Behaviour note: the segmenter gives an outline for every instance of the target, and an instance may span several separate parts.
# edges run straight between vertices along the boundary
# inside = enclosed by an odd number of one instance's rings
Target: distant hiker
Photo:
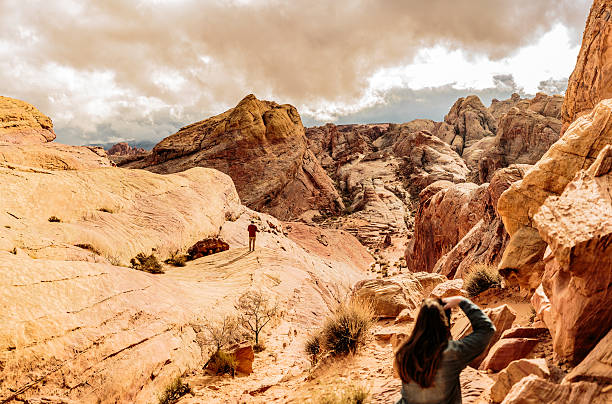
[[[254,223],[254,221],[251,221],[251,223],[248,227],[249,237],[249,251],[254,251],[255,248],[256,234],[259,231],[257,227]]]
[[[396,404],[461,404],[462,400],[459,376],[462,370],[485,350],[495,332],[495,328],[492,322],[480,308],[468,299],[458,296],[441,299],[425,299],[419,313],[412,333],[408,339],[403,342],[396,353],[394,365],[402,382],[401,398]],[[459,341],[452,340],[450,332],[450,309],[457,306],[461,307],[471,323],[473,332]]]

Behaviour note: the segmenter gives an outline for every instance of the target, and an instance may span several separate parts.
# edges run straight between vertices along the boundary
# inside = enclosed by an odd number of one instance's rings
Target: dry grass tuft
[[[100,251],[91,244],[87,243],[82,243],[78,244],[75,244],[75,248],[76,247],[88,250],[97,255],[101,255]]]
[[[185,383],[183,383],[181,377],[177,377],[168,385],[163,393],[159,397],[158,404],[170,404],[175,403],[183,396],[189,393],[192,391],[189,385]]]
[[[501,278],[496,267],[495,266],[479,263],[481,264],[476,264],[470,267],[465,276],[463,277],[464,281],[463,287],[468,293],[469,297],[474,297],[488,289],[493,288],[501,288]]]
[[[234,376],[236,371],[237,365],[237,361],[234,355],[223,350],[219,350],[214,353],[207,364],[206,368],[214,372],[218,375],[227,374]]]
[[[370,394],[368,389],[360,385],[351,385],[340,391],[332,391],[322,394],[315,402],[319,404],[365,404]]]

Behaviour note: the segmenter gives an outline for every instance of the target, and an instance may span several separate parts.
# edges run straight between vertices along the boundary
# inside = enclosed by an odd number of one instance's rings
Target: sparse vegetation
[[[235,374],[237,366],[237,361],[234,355],[223,350],[219,350],[214,353],[211,357],[206,367],[210,369],[219,375],[224,374],[231,374],[233,378]]]
[[[332,391],[323,394],[315,401],[319,404],[365,404],[370,394],[366,387],[359,385],[351,385],[338,392],[335,388]]]
[[[92,245],[88,243],[84,244],[75,244],[75,248],[76,247],[88,250],[97,255],[100,255],[100,251],[97,249]]]
[[[48,218],[48,221],[51,222],[61,222],[61,219],[55,216],[52,216]]]
[[[161,264],[158,260],[154,254],[148,256],[144,253],[140,253],[130,260],[131,267],[138,270],[154,274],[163,274],[164,272]]]
[[[15,247],[10,251],[13,255],[17,255],[17,248]]]
[[[266,348],[265,344],[261,341],[260,342],[254,345],[253,346],[253,350],[255,353],[259,353],[264,351]]]
[[[464,277],[464,283],[463,288],[467,291],[469,296],[472,297],[476,296],[486,290],[492,288],[497,288],[501,287],[501,277],[498,272],[496,267],[484,264],[475,264],[469,269]]]
[[[159,397],[158,404],[171,404],[176,402],[183,396],[192,392],[190,386],[182,381],[181,377],[177,377],[168,385],[163,393]]]
[[[212,347],[214,352],[218,352],[224,348],[239,341],[242,337],[240,328],[236,318],[228,315],[223,317],[222,321],[216,322],[207,322],[202,326],[194,326],[195,332],[204,331],[202,342],[205,345]]]
[[[305,351],[310,357],[312,363],[314,364],[324,355],[338,356],[356,352],[365,342],[369,332],[374,322],[374,312],[370,303],[362,300],[350,300],[350,301],[340,304],[333,314],[327,317],[320,331],[311,337],[306,342]]]
[[[99,208],[98,211],[108,213],[114,213],[116,212],[112,209],[105,207],[101,207],[103,208]]]
[[[275,319],[278,313],[278,303],[271,301],[269,297],[265,295],[260,291],[254,290],[250,290],[241,295],[236,303],[235,307],[239,314],[239,323],[248,331],[253,335],[255,345],[259,344],[259,337],[261,332],[265,326]]]
[[[180,252],[176,251],[175,252],[171,254],[170,258],[166,259],[164,262],[167,264],[172,265],[178,267],[184,267],[186,264],[187,259],[188,261],[189,256],[184,254],[180,254],[178,253]]]

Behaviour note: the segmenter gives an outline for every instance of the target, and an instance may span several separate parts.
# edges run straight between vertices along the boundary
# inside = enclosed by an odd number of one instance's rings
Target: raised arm
[[[464,312],[470,321],[472,326],[473,332],[460,340],[456,341],[456,345],[462,360],[467,364],[480,355],[486,348],[496,330],[495,327],[487,315],[476,305],[467,298],[461,298],[457,304]]]

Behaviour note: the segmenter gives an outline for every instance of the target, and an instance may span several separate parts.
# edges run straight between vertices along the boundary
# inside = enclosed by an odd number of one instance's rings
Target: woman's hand
[[[458,306],[464,299],[464,297],[460,296],[452,296],[454,297],[443,298],[442,300],[445,304],[444,309],[451,309]]]

